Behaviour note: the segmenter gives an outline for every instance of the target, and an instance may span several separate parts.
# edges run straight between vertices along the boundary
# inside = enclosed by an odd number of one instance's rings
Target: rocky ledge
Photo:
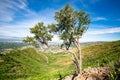
[[[83,70],[81,77],[79,75],[77,76],[71,75],[67,76],[61,80],[108,80],[106,78],[107,74],[112,70],[108,67],[99,67],[97,68],[90,68]]]

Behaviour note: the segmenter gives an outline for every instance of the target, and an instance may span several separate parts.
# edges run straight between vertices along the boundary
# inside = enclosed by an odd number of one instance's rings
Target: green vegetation
[[[62,74],[63,77],[72,73],[75,73],[71,70],[74,70],[73,67],[74,69],[73,65],[66,64],[67,61],[69,64],[70,57],[68,57],[68,54],[62,55],[64,54],[46,54],[38,53],[32,48],[26,48],[28,49],[20,50],[14,50],[10,52],[3,55],[4,54],[0,54],[0,80],[32,80],[30,79],[35,80],[49,80],[55,78],[59,78],[59,74]],[[46,56],[48,57],[49,61],[47,64],[47,60]]]
[[[47,48],[48,46],[48,41],[51,41],[53,37],[52,33],[51,35],[50,32],[50,27],[55,26],[54,24],[48,25],[49,26],[44,26],[44,23],[42,22],[40,22],[37,24],[32,28],[30,28],[30,33],[34,34],[34,37],[31,37],[27,36],[23,41],[23,42],[28,43],[32,45],[37,47],[39,44],[43,44],[40,46],[45,45],[46,45]]]
[[[84,58],[83,62],[83,66],[86,68],[89,66],[94,67],[101,66],[105,66],[113,64],[118,60],[120,59],[120,41],[116,41],[114,42],[110,42],[102,44],[89,46],[82,49],[83,53],[83,58],[84,56],[83,60]]]
[[[75,73],[74,68],[75,68],[71,60],[71,58],[69,54],[67,53],[51,54],[53,53],[42,53],[44,52],[37,53],[35,49],[31,48],[25,48],[27,49],[19,50],[15,50],[11,51],[8,53],[4,54],[0,54],[0,80],[55,80],[53,79],[59,80],[57,79],[61,76],[63,77],[67,75],[73,74]],[[114,65],[116,61],[118,61],[120,58],[120,41],[114,41],[116,42],[111,42],[97,45],[93,45],[87,46],[82,48],[83,58],[83,68],[91,67],[106,66],[110,65]],[[119,73],[119,69],[118,67],[117,73]],[[113,74],[114,76],[114,73],[110,73]]]
[[[120,60],[119,60],[113,65],[111,65],[112,71],[108,74],[108,78],[111,80],[120,80]]]

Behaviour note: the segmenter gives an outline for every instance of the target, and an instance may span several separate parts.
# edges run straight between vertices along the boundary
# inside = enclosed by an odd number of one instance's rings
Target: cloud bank
[[[90,31],[86,34],[90,34],[97,35],[102,34],[115,33],[119,33],[120,31],[120,27],[115,27],[117,28],[110,28],[98,30],[92,31]]]

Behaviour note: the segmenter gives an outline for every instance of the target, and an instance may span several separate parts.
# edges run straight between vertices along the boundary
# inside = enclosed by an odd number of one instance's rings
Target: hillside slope
[[[85,68],[90,66],[90,67],[105,66],[114,64],[114,63],[120,59],[120,41],[112,41],[114,42],[109,42],[102,44],[95,45],[84,47],[82,48],[83,58],[83,65]]]
[[[70,58],[69,56],[68,58],[68,54],[62,55],[64,54],[49,54],[37,53],[35,49],[33,48],[25,48],[27,49],[19,50],[14,50],[8,53],[4,54],[0,54],[0,80],[49,80],[55,78],[59,78],[60,74],[64,75],[65,76],[74,72],[72,71],[74,70],[72,65],[68,65],[72,63],[70,62],[69,64]],[[73,69],[71,70],[69,72],[69,69]],[[49,60],[49,61],[47,60],[48,58]],[[68,64],[65,63],[69,62],[68,63]]]
[[[36,52],[36,50],[32,48],[25,48],[27,49],[19,50],[14,50],[7,53],[3,55],[4,54],[0,54],[0,80],[58,80],[59,77],[63,77],[67,75],[73,74],[74,72],[74,66],[72,63],[70,55],[66,53],[53,54],[45,53],[41,53]],[[97,45],[87,46],[82,48],[83,58],[83,68],[93,67],[104,66],[110,65],[117,61],[119,58],[120,60],[120,41],[113,41],[115,42],[110,42],[102,44]]]

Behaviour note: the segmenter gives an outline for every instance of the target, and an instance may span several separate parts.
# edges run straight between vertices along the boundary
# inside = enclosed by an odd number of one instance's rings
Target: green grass
[[[59,74],[63,75],[61,76],[63,77],[72,73],[73,73],[74,68],[73,65],[63,65],[59,64],[59,61],[62,60],[62,62],[69,60],[70,60],[70,58],[67,53],[63,55],[63,53],[59,54],[50,54],[36,53],[36,51],[32,48],[26,48],[28,49],[20,50],[14,50],[9,53],[6,53],[6,55],[2,55],[1,53],[0,57],[0,61],[1,60],[4,62],[0,62],[0,80],[32,80],[30,79],[35,80],[48,80],[52,79],[51,80],[59,78]],[[45,58],[48,57],[49,60],[48,64]],[[71,69],[73,70],[70,70]]]
[[[98,45],[96,45],[85,47],[82,49],[83,57],[84,57],[83,60],[83,67],[85,68],[90,67],[107,66],[112,65],[117,61],[120,59],[120,41],[113,41],[115,42],[110,42]]]
[[[8,53],[4,54],[0,54],[0,80],[58,80],[58,79],[60,75],[63,77],[72,74],[74,74],[75,70],[73,63],[72,63],[70,55],[66,53],[53,54],[47,53],[41,53],[43,52],[37,53],[35,49],[31,48],[25,48],[27,49],[19,50],[15,50],[11,51]],[[82,48],[83,58],[83,68],[92,67],[104,66],[114,64],[119,58],[120,60],[120,41],[114,41],[116,42],[111,42],[102,44],[89,46],[85,47]]]

